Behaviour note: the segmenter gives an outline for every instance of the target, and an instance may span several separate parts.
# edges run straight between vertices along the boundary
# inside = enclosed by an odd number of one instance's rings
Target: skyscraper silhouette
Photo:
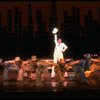
[[[16,37],[19,37],[18,28],[18,15],[19,11],[18,7],[15,6],[14,9],[14,33]]]
[[[72,24],[72,28],[74,35],[79,36],[80,34],[80,12],[79,8],[78,8],[74,6],[72,8],[72,17],[73,21]]]
[[[50,20],[49,27],[50,32],[52,32],[52,30],[54,27],[58,27],[58,19],[57,10],[57,6],[55,1],[53,1],[51,5]]]
[[[23,31],[22,26],[23,28],[22,19],[22,12],[20,10],[18,13],[18,29],[19,37],[23,36]]]
[[[88,38],[90,36],[92,31],[91,31],[93,27],[93,18],[92,11],[88,11],[88,13],[89,14],[85,15],[84,19],[85,17],[84,21],[85,19],[85,33]]]
[[[7,31],[9,35],[12,35],[12,25],[13,27],[12,22],[12,9],[8,9],[7,12]]]
[[[2,13],[0,11],[0,33],[3,33],[2,32]],[[2,34],[0,34],[0,35],[1,35]]]
[[[32,9],[32,5],[30,4],[28,4],[28,36],[33,36],[34,32],[33,34],[33,22]]]
[[[46,29],[45,23],[43,19],[43,14],[41,9],[37,9],[36,11],[36,15],[37,27],[37,36],[44,36],[46,32],[46,30],[45,27]]]

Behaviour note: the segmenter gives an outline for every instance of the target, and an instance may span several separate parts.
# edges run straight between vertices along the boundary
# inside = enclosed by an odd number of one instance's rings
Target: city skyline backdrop
[[[7,26],[7,9],[13,9],[14,6],[15,8],[15,6],[19,8],[19,9],[22,13],[22,23],[24,27],[27,27],[28,23],[28,9],[27,11],[28,5],[30,3],[32,6],[32,14],[34,27],[34,31],[38,30],[37,29],[36,27],[37,25],[36,20],[36,16],[35,14],[37,9],[41,9],[43,14],[43,20],[45,20],[46,24],[46,30],[49,31],[49,26],[48,28],[49,24],[50,14],[51,14],[50,12],[52,1],[37,1],[39,2],[34,1],[34,2],[0,2],[0,11],[2,14],[2,26]],[[60,24],[63,20],[63,11],[67,11],[68,13],[68,15],[72,15],[72,7],[74,6],[80,9],[80,23],[83,28],[84,24],[84,15],[86,15],[88,11],[92,11],[93,13],[93,18],[94,20],[98,20],[98,15],[97,8],[100,7],[100,2],[95,1],[97,2],[90,1],[92,2],[79,1],[81,2],[77,1],[64,1],[60,2],[62,1],[57,1],[56,3],[57,7],[58,23]]]
[[[99,43],[100,23],[100,2],[81,2],[77,1],[73,2],[66,1],[66,2],[62,1],[56,2],[49,1],[49,2],[44,1],[38,2],[34,1],[36,2],[0,2],[0,44],[2,48],[0,50],[0,56],[6,58],[8,58],[14,56],[19,55],[24,58],[34,54],[38,55],[40,57],[52,57],[53,49],[54,47],[53,34],[51,34],[52,28],[57,27],[59,28],[59,33],[61,33],[62,34],[58,34],[62,39],[68,46],[69,48],[65,55],[68,57],[83,57],[83,54],[88,52],[89,53],[100,53],[100,48],[98,44]]]

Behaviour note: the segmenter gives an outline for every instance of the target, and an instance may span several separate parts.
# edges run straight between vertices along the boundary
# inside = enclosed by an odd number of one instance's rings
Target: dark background
[[[47,58],[52,58],[54,45],[53,36],[51,32],[52,32],[53,27],[58,27],[59,29],[58,36],[62,38],[63,41],[67,44],[69,48],[68,49],[64,54],[65,57],[67,57],[82,58],[84,53],[98,54],[99,56],[100,50],[99,42],[100,26],[100,2],[96,1],[67,1],[59,1],[59,0],[55,2],[51,1],[25,1],[27,2],[21,1],[17,1],[13,2],[9,1],[10,2],[4,1],[6,2],[0,2],[0,53],[0,57],[6,59],[12,59],[16,56],[20,56],[22,59],[26,59],[35,54],[37,57],[42,58],[46,57]]]

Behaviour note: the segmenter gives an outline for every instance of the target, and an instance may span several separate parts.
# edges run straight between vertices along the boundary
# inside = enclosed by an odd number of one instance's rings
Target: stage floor
[[[52,74],[49,72],[46,74],[45,79],[44,81],[37,84],[35,81],[28,78],[25,78],[24,81],[20,82],[17,82],[16,80],[17,74],[11,73],[10,73],[9,77],[9,81],[4,81],[2,80],[2,76],[3,70],[1,70],[0,73],[0,91],[5,92],[44,92],[59,91],[74,90],[78,91],[77,90],[81,91],[80,90],[82,91],[87,90],[100,90],[100,76],[99,74],[99,78],[95,76],[96,77],[91,77],[87,78],[88,80],[88,84],[82,84],[81,81],[80,77],[74,78],[76,79],[65,78],[65,81],[61,83],[57,81],[56,77],[55,79],[51,79],[50,75]],[[68,75],[72,74],[70,73],[72,72],[68,72]]]
[[[98,76],[88,78],[88,84],[82,84],[80,79],[79,77],[75,79],[66,78],[64,82],[62,83],[58,82],[56,78],[55,79],[51,79],[50,76],[52,74],[48,73],[47,72],[46,79],[46,80],[37,84],[34,80],[30,80],[29,78],[25,78],[24,81],[20,82],[17,82],[16,79],[16,75],[18,74],[10,73],[9,77],[9,81],[3,81],[2,78],[2,72],[4,71],[0,71],[0,98],[5,99],[34,99],[59,99],[75,99],[89,99],[87,98],[97,99],[99,98],[100,100],[100,72],[99,75],[99,79]],[[70,72],[67,73],[70,75]]]

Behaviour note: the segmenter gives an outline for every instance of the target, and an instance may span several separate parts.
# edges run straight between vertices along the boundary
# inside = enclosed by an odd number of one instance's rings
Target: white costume
[[[57,34],[55,34],[54,37],[55,47],[53,57],[54,57],[53,62],[56,63],[59,61],[61,61],[59,60],[65,58],[63,56],[63,52],[65,52],[65,51],[68,47],[64,44],[66,43],[62,43],[58,44],[57,39]],[[55,75],[54,68],[55,66],[52,67],[51,77],[53,78]]]
[[[55,33],[54,37],[55,47],[53,58],[54,56],[54,61],[52,62],[57,63],[57,61],[61,61],[59,60],[65,58],[63,57],[63,53],[68,47],[64,44],[66,43],[62,43],[58,44],[57,39],[57,35]]]

